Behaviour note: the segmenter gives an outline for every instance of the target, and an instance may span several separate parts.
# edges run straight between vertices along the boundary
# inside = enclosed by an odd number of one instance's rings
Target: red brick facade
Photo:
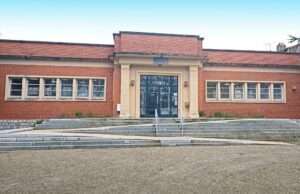
[[[249,51],[227,50],[204,49],[203,52],[203,56],[204,54],[207,58],[207,62],[211,63],[232,64],[241,64],[272,65],[300,65],[300,59],[299,54],[278,53],[276,52],[263,52]]]
[[[2,40],[0,46],[0,54],[6,56],[4,55],[13,56],[25,56],[48,57],[54,57],[58,58],[65,57],[71,58],[94,59],[107,59],[112,53],[114,49],[113,45],[96,45],[98,44],[91,45],[87,44],[59,43],[37,42],[29,41],[16,41]]]
[[[141,33],[123,33],[125,32],[119,34],[115,34],[116,43],[118,52],[125,52],[148,53],[162,53],[167,54],[188,55],[192,55],[199,56],[202,48],[202,39],[197,36],[184,36],[162,35],[159,36],[151,34],[145,34],[141,35]]]
[[[8,65],[0,65],[0,89],[1,93],[0,100],[0,119],[6,119],[8,118],[19,119],[42,118],[74,116],[75,112],[80,112],[84,114],[96,116],[103,116],[107,117],[113,115],[113,68],[75,67],[64,67],[42,66],[23,66],[10,64]],[[102,76],[107,78],[106,101],[103,102],[99,101],[38,101],[4,101],[5,81],[6,75],[15,75],[60,76],[84,76],[88,77],[93,76]]]
[[[204,111],[208,116],[216,112],[224,112],[239,116],[263,116],[271,118],[300,118],[300,94],[299,90],[293,90],[293,87],[300,88],[300,78],[299,74],[295,73],[273,73],[243,72],[213,71],[207,72],[199,71],[199,75],[200,79],[199,84],[199,110]],[[264,81],[286,81],[286,103],[248,103],[216,102],[206,102],[205,91],[205,80],[241,80]]]
[[[115,53],[131,53],[143,55],[152,54],[200,57],[203,66],[199,68],[199,104],[199,111],[203,111],[208,115],[218,112],[227,112],[242,116],[252,116],[261,115],[273,118],[300,118],[300,54],[294,54],[267,52],[202,49],[202,37],[191,35],[176,35],[129,32],[121,32],[114,35],[115,45],[58,43],[0,40],[0,119],[19,119],[48,118],[68,116],[74,116],[75,112],[80,112],[87,115],[111,117],[118,116],[117,106],[120,102],[121,88],[121,70],[114,60]],[[101,77],[106,77],[106,101],[94,101],[90,100],[84,101],[65,101],[23,100],[17,101],[5,100],[6,75],[68,76]],[[206,102],[205,80],[284,81],[286,84],[286,103],[255,103],[223,102]],[[254,72],[220,70],[209,71],[204,67],[212,65],[235,68],[250,67],[258,70]],[[97,63],[105,62],[108,66],[85,66],[84,64],[92,61]],[[36,61],[52,61],[47,65],[34,64]],[[26,65],[6,62],[9,61],[26,62]],[[63,65],[75,61],[82,65]],[[259,68],[264,68],[264,72],[260,72]],[[61,65],[54,65],[57,61]]]

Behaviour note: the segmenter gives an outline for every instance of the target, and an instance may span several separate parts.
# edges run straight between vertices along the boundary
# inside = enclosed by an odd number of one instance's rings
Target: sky
[[[288,35],[293,35],[300,36],[300,0],[229,0],[225,1],[217,0],[184,0],[180,1],[174,0],[154,0],[150,1],[142,0],[54,0],[0,0],[0,39],[7,39],[54,41],[113,44],[112,34],[121,31],[157,32],[162,33],[189,34],[195,34],[204,37],[204,48],[227,49],[266,50],[274,50],[278,42],[288,43]]]

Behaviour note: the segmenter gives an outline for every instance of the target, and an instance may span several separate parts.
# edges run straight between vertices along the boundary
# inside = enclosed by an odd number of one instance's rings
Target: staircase
[[[106,148],[119,147],[156,146],[160,145],[160,141],[148,140],[134,140],[112,139],[105,139],[90,137],[68,136],[67,137],[59,136],[29,135],[31,136],[23,135],[11,135],[7,136],[0,136],[0,151],[19,150],[26,150],[31,149],[29,150],[42,149],[63,149],[86,148]]]
[[[126,135],[131,135],[154,136],[182,136],[180,135],[189,136],[214,137],[229,137],[233,136],[237,137],[241,136],[252,136],[259,137],[260,135],[283,136],[292,136],[290,135],[300,136],[300,123],[296,121],[282,120],[242,120],[238,121],[218,122],[200,122],[192,123],[194,122],[180,124],[175,122],[171,123],[160,123],[156,134],[155,126],[153,123],[145,125],[127,126],[118,126],[110,128],[104,129],[94,129],[74,131],[72,132],[87,133],[115,134]]]
[[[128,119],[108,118],[82,118],[78,119],[52,119],[44,120],[41,124],[37,124],[35,129],[66,129],[87,128],[102,127],[109,126],[116,126],[137,125],[146,124],[150,124],[154,123],[152,118],[140,119]],[[178,122],[178,119],[172,118],[168,118],[166,119],[162,119],[161,122],[164,123],[174,123]]]

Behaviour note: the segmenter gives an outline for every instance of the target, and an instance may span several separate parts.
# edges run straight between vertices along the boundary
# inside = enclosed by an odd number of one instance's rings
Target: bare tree
[[[292,36],[294,35],[289,35],[289,43],[292,43],[298,41],[300,44],[300,37]]]

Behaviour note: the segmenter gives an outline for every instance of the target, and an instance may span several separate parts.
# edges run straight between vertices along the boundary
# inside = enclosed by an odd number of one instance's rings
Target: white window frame
[[[76,86],[74,84],[74,79],[70,78],[60,78],[60,88],[59,92],[60,94],[60,98],[64,99],[73,98],[74,94],[74,89]],[[62,94],[63,90],[62,89],[63,83],[62,85],[62,80],[70,80],[72,83],[72,91],[71,89],[72,94],[69,96],[63,96]]]
[[[92,98],[96,99],[100,99],[104,97],[105,97],[106,86],[106,82],[104,79],[104,86],[103,84],[104,87],[103,92],[103,96],[96,96],[92,95],[94,94],[94,85],[93,80],[101,80],[99,79],[91,79],[90,82],[90,87],[91,89],[90,90]]]
[[[12,77],[12,76],[8,78],[7,79],[6,83],[7,82],[6,86],[7,84],[6,89],[6,93],[5,91],[6,96],[10,96],[8,97],[13,98],[19,99],[17,98],[22,98],[24,86],[24,82],[22,78],[18,77]],[[11,91],[12,87],[11,87],[12,85],[11,80],[13,79],[21,79],[21,95],[19,96],[11,95]]]
[[[245,82],[233,82],[233,84],[232,91],[233,89],[232,94],[233,94],[232,97],[233,100],[237,100],[238,101],[246,99],[245,98]],[[235,85],[237,85],[238,84],[242,84],[242,95],[241,93],[242,97],[240,98],[235,98]]]
[[[76,79],[76,98],[80,99],[84,99],[89,98],[90,92],[90,80],[88,79]],[[81,80],[86,80],[87,82],[87,96],[79,96],[79,95],[78,91],[79,92],[78,88],[79,90],[78,86],[79,88],[79,83],[77,83]]]
[[[34,100],[45,101],[84,101],[82,100],[89,101],[106,101],[106,94],[107,86],[106,88],[107,82],[107,78],[102,76],[98,77],[75,76],[57,76],[53,75],[49,76],[39,75],[6,75],[5,94],[5,100],[8,101],[30,101]],[[28,85],[27,84],[27,79],[29,78],[38,78],[40,79],[39,96],[27,96],[28,91],[27,90]],[[77,81],[77,79],[85,79],[89,80],[89,93],[88,97],[77,97],[77,84],[75,84]],[[11,88],[10,85],[10,78],[22,78],[22,96],[11,96],[10,93]],[[104,96],[102,97],[93,97],[92,94],[92,80],[94,79],[99,79],[104,80]],[[70,97],[61,96],[61,79],[72,79],[73,81],[73,91],[72,96]],[[45,96],[44,93],[44,88],[45,86],[44,79],[56,79],[56,96]]]
[[[249,101],[257,101],[259,99],[258,96],[259,92],[258,90],[259,86],[258,88],[259,83],[255,82],[245,82],[245,87],[246,85],[245,92],[245,99],[247,99]],[[249,87],[248,89],[248,84],[255,84],[255,92],[256,90],[255,94],[255,98],[248,98],[248,91]]]
[[[255,81],[249,80],[251,81],[245,80],[206,80],[205,86],[205,90],[206,94],[205,93],[206,102],[223,102],[242,103],[286,103],[286,82],[284,81]],[[213,99],[207,98],[207,82],[218,82],[218,92],[217,90],[218,95],[217,99]],[[220,84],[222,82],[227,82],[231,83],[231,94],[230,99],[221,99],[220,96],[220,89],[221,91]],[[234,83],[243,83],[244,85],[244,92],[243,99],[234,99],[234,94],[233,87]],[[269,83],[270,85],[270,98],[268,99],[261,99],[260,96],[260,83]],[[276,83],[282,84],[282,99],[274,99],[273,96],[273,84],[277,84]],[[255,83],[256,85],[256,99],[248,99],[248,93],[247,84],[250,83]]]
[[[219,91],[218,93],[219,89],[218,90],[219,86],[219,82],[212,82],[208,81],[207,83],[206,81],[206,98],[212,100],[217,100],[218,98],[218,97],[219,93],[218,95]],[[208,95],[208,84],[211,83],[216,83],[216,97],[214,98],[209,98]]]
[[[282,83],[274,83],[272,89],[272,97],[274,101],[280,101],[284,98],[285,90],[285,85]],[[282,85],[281,90],[281,99],[275,99],[274,96],[275,92],[274,94],[274,84],[278,84]]]
[[[41,78],[39,76],[36,76],[32,77],[26,77],[26,85],[25,83],[26,90],[26,94],[25,98],[38,99],[40,97],[41,91]],[[29,90],[28,92],[29,88],[29,79],[38,79],[39,81],[39,86],[38,95],[36,96],[29,96],[28,94]]]
[[[259,99],[262,101],[268,101],[272,100],[273,96],[272,98],[272,87],[273,89],[272,85],[274,85],[268,82],[261,82],[259,83],[260,87],[260,94]],[[269,85],[268,90],[268,96],[270,97],[266,98],[261,98],[261,88],[262,84],[268,84]]]
[[[219,93],[218,99],[225,101],[231,101],[232,99],[232,88],[233,90],[231,82],[227,81],[222,81],[218,83],[219,87],[218,86],[219,90],[218,88],[218,95]],[[221,90],[221,83],[229,83],[229,94],[228,92],[229,96],[228,98],[222,98],[221,95],[222,95]]]
[[[58,83],[58,79],[53,77],[48,77],[50,78],[44,78],[40,79],[43,80],[43,93],[42,97],[47,98],[56,98],[57,94],[58,96],[57,91],[58,93],[57,87]],[[47,96],[45,95],[46,83],[46,79],[54,79],[56,81],[55,86],[56,87],[55,92],[56,95],[54,96]]]

